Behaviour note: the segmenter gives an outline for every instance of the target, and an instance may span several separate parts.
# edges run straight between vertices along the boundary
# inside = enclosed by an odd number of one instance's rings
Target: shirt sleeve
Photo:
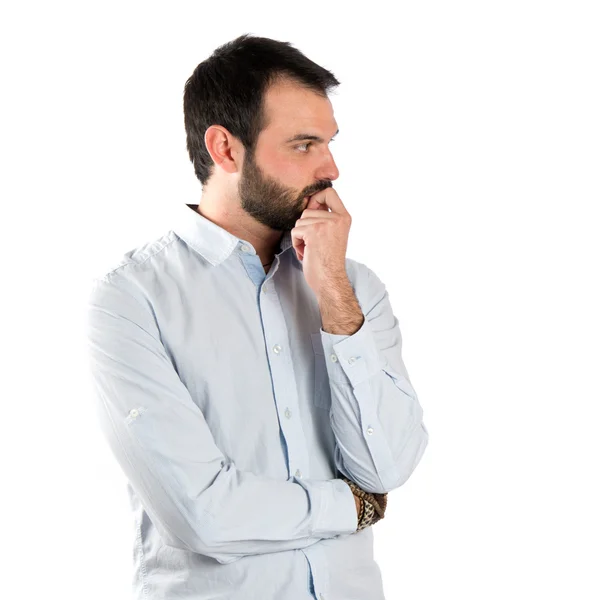
[[[393,312],[385,285],[372,270],[361,264],[363,270],[356,277],[354,288],[365,318],[361,327],[352,335],[333,334],[320,330],[332,397],[331,424],[336,440],[334,460],[338,471],[368,492],[386,493],[405,483],[420,461],[428,444],[429,434],[423,420],[423,410],[410,380],[402,358],[402,339],[398,321]]]
[[[340,479],[322,481],[306,479],[282,481],[239,470],[218,448],[202,413],[178,375],[160,340],[160,335],[151,307],[141,296],[132,281],[114,276],[94,280],[87,307],[86,335],[94,404],[103,435],[120,466],[166,544],[212,557],[221,563],[230,563],[244,556],[303,548],[326,538],[356,532],[357,520],[354,498],[348,485]]]

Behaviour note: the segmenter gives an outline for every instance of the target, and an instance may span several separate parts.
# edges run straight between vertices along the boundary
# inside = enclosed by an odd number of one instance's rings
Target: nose
[[[339,171],[336,164],[331,151],[327,149],[324,157],[323,162],[318,171],[317,176],[318,179],[328,179],[332,181],[337,179],[339,176]]]

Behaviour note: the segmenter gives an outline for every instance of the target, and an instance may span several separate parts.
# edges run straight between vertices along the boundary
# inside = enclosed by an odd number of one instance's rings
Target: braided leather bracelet
[[[383,494],[376,494],[368,493],[363,490],[356,484],[339,473],[339,477],[351,488],[353,495],[359,498],[360,504],[360,509],[358,517],[358,523],[357,532],[374,524],[384,518],[387,501],[387,493]]]

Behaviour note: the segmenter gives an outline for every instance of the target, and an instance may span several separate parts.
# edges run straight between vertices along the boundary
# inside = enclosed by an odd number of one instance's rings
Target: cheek
[[[301,189],[309,185],[305,182],[310,181],[310,171],[306,158],[287,155],[273,155],[267,158],[266,156],[269,174],[277,179],[285,186],[297,189]]]

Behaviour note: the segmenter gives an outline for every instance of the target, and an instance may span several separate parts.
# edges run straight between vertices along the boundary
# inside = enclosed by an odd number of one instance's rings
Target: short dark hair
[[[266,125],[263,104],[264,93],[271,84],[281,79],[290,79],[323,96],[339,84],[333,73],[316,64],[289,43],[266,38],[244,34],[217,48],[210,57],[199,64],[185,84],[183,102],[187,150],[197,178],[204,185],[210,177],[214,164],[204,142],[205,131],[212,125],[221,125],[241,141],[246,150],[253,154],[259,133]]]

